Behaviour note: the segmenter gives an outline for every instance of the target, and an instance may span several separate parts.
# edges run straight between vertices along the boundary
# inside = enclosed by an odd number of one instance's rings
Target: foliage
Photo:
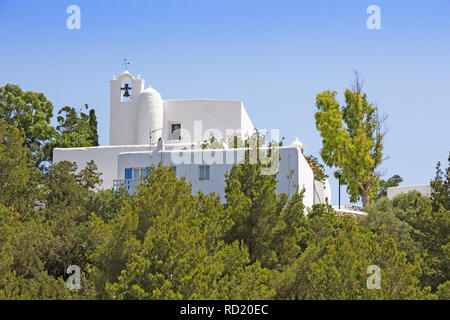
[[[97,121],[94,109],[90,109],[89,113],[77,112],[74,108],[66,106],[59,111],[57,119],[58,125],[55,129],[51,124],[51,119],[53,116],[53,104],[41,93],[37,93],[29,91],[23,92],[18,85],[8,84],[0,89],[0,117],[8,124],[18,129],[23,135],[23,144],[26,148],[29,157],[37,168],[45,169],[52,159],[54,147],[85,147],[98,145]],[[88,110],[88,105],[86,104],[84,109]]]
[[[418,276],[421,269],[416,265],[407,261],[405,253],[398,250],[394,239],[387,236],[373,234],[348,220],[344,227],[338,230],[334,237],[330,236],[323,239],[316,245],[309,246],[301,257],[291,267],[297,276],[292,290],[294,298],[303,299],[408,299],[429,299],[434,297],[429,292],[429,288],[420,289]],[[369,289],[366,284],[368,276],[367,268],[372,265],[377,265],[381,270],[381,289]]]
[[[394,187],[399,186],[399,185],[403,180],[398,174],[394,175],[387,180],[380,179],[379,186],[377,193],[377,200],[381,198],[382,197],[386,197],[387,195],[387,189],[390,187]]]
[[[438,165],[436,178],[430,183],[434,186],[431,198],[425,197],[416,191],[399,195],[390,201],[385,198],[380,200],[373,206],[368,209],[368,216],[361,221],[362,225],[379,233],[383,232],[400,240],[400,246],[407,254],[411,262],[418,254],[423,261],[422,272],[419,278],[423,286],[431,286],[433,292],[443,283],[448,280],[450,260],[449,232],[450,228],[450,210],[444,206],[449,202],[448,190],[443,187],[445,183],[440,176],[440,169]]]
[[[230,242],[238,240],[247,245],[250,253],[251,261],[261,261],[263,266],[279,268],[300,253],[300,248],[297,242],[298,228],[301,221],[304,217],[303,194],[296,194],[289,200],[285,194],[277,195],[275,191],[277,181],[275,175],[261,175],[262,164],[255,164],[245,163],[233,166],[226,176],[226,185],[225,189],[227,205],[227,209],[231,211],[231,215],[234,225],[227,234],[227,240]]]
[[[431,194],[433,209],[438,211],[440,207],[442,207],[447,210],[450,210],[450,151],[449,153],[448,162],[448,166],[444,174],[441,169],[441,165],[438,161],[436,168],[436,174],[435,179],[431,181],[430,185],[432,190],[432,194]]]
[[[65,299],[70,298],[70,294],[65,290],[63,282],[61,278],[55,278],[49,275],[45,269],[44,254],[45,243],[48,235],[47,230],[42,228],[42,223],[39,218],[24,221],[19,213],[10,208],[6,208],[0,203],[0,299]]]
[[[26,148],[22,146],[23,140],[18,129],[7,124],[5,120],[0,119],[0,202],[7,206],[12,206],[18,209],[25,210],[33,206],[36,184],[32,182],[33,169],[27,157],[27,152]]]
[[[85,147],[98,146],[97,120],[94,109],[90,109],[88,114],[82,112],[78,112],[72,107],[64,106],[58,113],[57,122],[58,120],[58,126],[56,127],[57,135],[52,147],[66,148],[75,147]],[[86,104],[84,109],[88,110],[88,105]]]
[[[444,175],[438,164],[436,176],[431,182],[432,197],[425,197],[416,192],[400,195],[392,200],[383,197],[366,206],[367,216],[358,219],[337,217],[332,207],[324,204],[305,209],[302,189],[290,195],[276,193],[277,176],[261,174],[266,167],[260,160],[250,162],[250,151],[245,152],[242,162],[233,166],[226,175],[225,200],[215,194],[193,193],[191,185],[176,177],[172,167],[152,167],[147,178],[138,186],[136,194],[131,195],[125,190],[97,190],[101,177],[93,160],[79,169],[75,163],[64,161],[50,165],[44,173],[37,170],[40,151],[33,154],[27,141],[39,141],[39,147],[50,140],[38,134],[38,127],[45,127],[45,121],[26,121],[27,115],[49,106],[43,96],[21,92],[19,87],[9,87],[1,91],[0,112],[5,112],[0,120],[0,299],[437,299],[449,299],[450,230],[448,168]],[[350,124],[340,138],[350,143],[349,158],[342,163],[350,164],[359,147],[363,149],[375,142],[361,132],[363,126],[370,134],[374,121],[367,113],[374,112],[362,96],[350,91],[347,109],[340,110],[329,94],[321,94],[335,128],[339,128],[339,118]],[[63,127],[56,130],[70,144],[95,144],[95,116],[78,115],[69,107],[60,122]],[[82,289],[69,291],[66,285],[68,265],[78,265],[82,271]],[[232,138],[233,147],[255,147],[259,156],[266,137],[256,133],[248,139]],[[381,289],[369,289],[367,267],[377,265],[381,271]],[[360,108],[365,110],[364,126],[354,125]],[[331,159],[342,159],[328,144]],[[275,152],[273,147],[280,143],[271,142],[267,153]],[[381,147],[372,146],[372,151],[381,152]],[[25,124],[36,128],[21,128],[19,124]],[[352,184],[348,173],[343,180]],[[376,183],[366,191],[371,195]],[[328,123],[320,117],[325,128]],[[360,177],[368,177],[360,171]]]
[[[449,263],[448,224],[448,211],[433,212],[432,200],[415,193],[400,196],[391,201],[385,197],[369,208],[369,215],[363,220],[337,217],[330,205],[315,205],[306,216],[302,191],[290,197],[275,194],[276,177],[258,174],[262,165],[243,163],[234,166],[227,176],[226,204],[215,194],[192,193],[191,186],[182,179],[177,179],[171,167],[156,167],[149,170],[148,181],[138,186],[137,195],[131,196],[123,191],[94,191],[95,165],[91,164],[90,175],[83,174],[71,162],[61,162],[53,165],[43,179],[42,190],[44,208],[24,215],[12,207],[0,206],[0,298],[8,299],[290,299],[448,299],[448,267]],[[65,283],[67,265],[79,265],[82,271],[82,290],[69,292]],[[367,268],[372,264],[381,268],[381,289],[368,289],[366,283],[368,277]]]
[[[91,220],[93,235],[93,242],[99,242],[91,257],[92,261],[92,277],[100,289],[99,296],[124,299],[211,299],[270,298],[274,296],[274,290],[268,286],[275,273],[261,267],[259,263],[249,264],[248,250],[237,241],[227,245],[222,239],[231,223],[227,212],[216,196],[207,197],[201,193],[192,195],[190,186],[175,177],[174,171],[166,167],[156,167],[149,171],[148,183],[139,185],[136,197],[126,204],[117,218],[107,224],[94,215]]]
[[[347,89],[344,94],[345,98],[345,106],[340,106],[336,98],[337,91],[325,91],[317,95],[316,100],[317,111],[315,115],[316,125],[322,138],[323,147],[321,151],[321,156],[327,166],[341,168],[343,180],[347,185],[347,190],[351,197],[350,201],[355,202],[361,198],[364,207],[371,203],[375,198],[379,182],[379,175],[376,171],[382,161],[383,137],[381,130],[382,121],[378,116],[378,109],[373,104],[368,102],[366,94],[361,92],[361,86],[357,73],[355,88],[351,90]]]
[[[328,177],[325,173],[324,165],[320,163],[318,159],[314,156],[312,155],[304,155],[307,161],[313,172],[315,180],[324,183],[325,181]]]
[[[8,84],[0,88],[0,118],[4,119],[8,124],[20,130],[24,134],[24,139],[23,143],[26,147],[32,158],[35,165],[38,166],[44,161],[48,160],[50,156],[49,151],[46,147],[55,136],[55,130],[50,124],[53,113],[53,104],[41,93],[37,93],[29,91],[23,92],[18,85]]]

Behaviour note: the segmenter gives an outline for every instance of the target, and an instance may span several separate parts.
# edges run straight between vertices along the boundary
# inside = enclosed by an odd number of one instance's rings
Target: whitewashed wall
[[[205,193],[215,192],[224,199],[225,175],[232,167],[231,160],[227,165],[227,157],[231,156],[234,162],[242,160],[243,154],[243,149],[236,149],[222,150],[222,164],[210,165],[210,180],[199,180],[199,164],[210,164],[202,154],[210,152],[201,150],[194,151],[188,150],[182,151],[178,150],[161,152],[155,151],[150,152],[148,146],[116,146],[64,149],[54,148],[54,161],[57,162],[65,160],[77,163],[80,171],[88,161],[94,160],[102,174],[103,183],[101,188],[106,189],[111,188],[115,179],[124,179],[125,168],[156,166],[160,161],[164,165],[174,165],[174,153],[179,155],[189,154],[189,163],[176,164],[176,172],[178,177],[184,176],[188,182],[192,183],[193,193],[201,190]],[[281,147],[280,151],[281,159],[277,179],[277,193],[283,192],[292,197],[298,186],[300,190],[305,187],[304,203],[306,207],[310,207],[314,204],[313,195],[313,173],[300,150],[295,147]]]
[[[124,179],[125,168],[147,167],[153,165],[157,165],[160,161],[164,166],[175,165],[177,177],[185,176],[187,182],[192,183],[192,188],[194,193],[201,190],[206,194],[213,192],[220,195],[224,201],[225,175],[233,165],[231,161],[227,161],[227,157],[231,156],[235,163],[243,159],[243,149],[229,149],[227,150],[214,150],[222,159],[221,163],[215,164],[211,164],[204,155],[211,152],[211,150],[189,150],[165,151],[161,152],[155,151],[151,152],[147,151],[143,152],[124,152],[118,156],[118,164],[117,179]],[[294,147],[283,147],[279,149],[281,157],[277,179],[278,180],[276,189],[277,193],[285,193],[291,197],[296,191],[299,185],[299,189],[305,187],[304,205],[310,208],[313,204],[313,174],[311,169],[298,148]],[[199,165],[207,165],[210,164],[210,180],[199,180]],[[188,163],[177,163],[178,156],[183,157]]]
[[[431,196],[431,188],[429,184],[424,185],[404,186],[393,187],[389,187],[387,190],[387,198],[392,199],[396,196],[400,194],[407,193],[411,191],[417,191],[421,193],[422,195],[427,196]]]
[[[103,181],[101,188],[106,189],[113,187],[113,180],[117,178],[117,173],[118,157],[120,153],[131,151],[144,151],[150,148],[147,146],[132,146],[107,146],[84,148],[55,148],[53,152],[53,161],[56,163],[62,161],[66,161],[75,162],[80,170],[84,168],[87,162],[93,159],[102,175],[101,178]]]
[[[311,208],[314,202],[313,197],[314,187],[313,182],[314,184],[314,175],[312,170],[309,165],[304,156],[298,148],[294,148],[297,149],[299,154],[298,158],[299,182],[299,189],[305,188],[304,200],[304,204],[307,208]]]
[[[242,102],[241,105],[241,125],[240,127],[242,131],[243,136],[253,134],[255,128]],[[265,128],[268,129],[270,128]]]
[[[179,146],[189,141],[184,140],[178,141],[169,140],[171,123],[180,123],[182,129],[190,133],[189,143],[181,147],[190,149],[190,143],[197,143],[209,138],[208,130],[216,130],[215,137],[226,139],[230,129],[238,131],[243,135],[254,133],[254,126],[241,101],[227,100],[163,100],[155,89],[149,88],[144,91],[145,81],[139,77],[135,78],[126,71],[118,78],[110,81],[110,146],[86,148],[54,149],[54,163],[65,160],[77,163],[80,171],[88,161],[94,160],[102,174],[103,183],[101,188],[112,188],[113,180],[124,179],[125,168],[148,167],[161,161],[163,165],[173,165],[173,154],[179,154],[180,150],[166,150],[159,153],[154,145],[151,150],[149,144],[149,131],[161,129],[152,134],[154,144],[160,136],[167,144],[174,143]],[[182,165],[175,162],[177,177],[185,176],[188,182],[192,183],[193,192],[200,190],[206,193],[215,192],[224,197],[225,175],[235,163],[241,160],[244,154],[243,149],[234,149],[226,150],[221,164],[213,164],[204,159],[199,162],[193,160],[206,151],[197,150],[182,150],[182,154],[189,154],[191,161]],[[280,147],[281,158],[278,175],[277,192],[283,192],[291,196],[298,189],[305,188],[304,201],[305,206],[310,207],[314,204],[314,184],[313,173],[298,146]],[[124,80],[130,80],[132,84],[131,102],[121,102],[122,88]],[[199,180],[199,164],[210,164],[210,180]],[[331,203],[331,191],[328,180],[324,192]],[[232,155],[234,161],[226,161],[225,154]],[[182,132],[182,137],[186,139],[186,132]],[[166,149],[177,148],[172,145]],[[197,121],[201,121],[200,127]]]
[[[217,129],[216,138],[227,138],[227,129],[240,130],[243,135],[252,133],[254,129],[253,125],[241,101],[196,99],[190,100],[162,100],[161,95],[154,89],[150,87],[144,90],[145,81],[139,77],[135,78],[126,71],[116,79],[110,80],[110,145],[138,145],[149,144],[150,131],[152,131],[152,143],[156,143],[161,136],[164,141],[168,142],[171,131],[171,123],[181,123],[182,130],[187,130],[191,136],[189,142],[198,143],[209,137],[209,133],[204,137],[205,130]],[[122,102],[122,88],[126,80],[132,81],[131,100],[127,102]],[[194,121],[201,121],[200,130],[194,130]],[[187,134],[183,134],[185,139]]]
[[[136,134],[137,117],[139,105],[139,98],[144,89],[145,81],[141,78],[136,79],[126,71],[117,79],[110,80],[110,145],[137,145]],[[121,102],[122,91],[121,88],[125,80],[129,80],[132,82],[131,101],[127,102]]]
[[[222,133],[222,138],[226,138],[226,129],[241,129],[242,117],[242,102],[238,101],[216,100],[164,100],[164,111],[163,138],[168,139],[170,132],[170,128],[169,123],[174,122],[181,123],[182,130],[188,130],[191,136],[190,141],[196,143],[204,141],[203,135],[207,130],[216,129]],[[194,130],[194,121],[202,121],[201,130]],[[245,124],[247,128],[251,124],[246,120]],[[219,138],[217,134],[214,135]]]
[[[330,206],[332,202],[331,193],[331,186],[328,179],[326,179],[325,182],[324,196],[328,199],[328,204],[330,204]]]

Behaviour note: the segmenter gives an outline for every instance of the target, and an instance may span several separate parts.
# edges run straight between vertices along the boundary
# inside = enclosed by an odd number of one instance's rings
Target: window
[[[210,178],[210,167],[208,166],[199,166],[199,180],[209,180]]]
[[[126,168],[125,171],[125,179],[130,180],[138,180],[147,176],[149,168]]]
[[[170,135],[169,139],[172,140],[181,140],[181,124],[179,123],[171,123],[170,126]]]
[[[134,168],[133,171],[133,179],[135,180],[139,180],[141,178],[145,177],[147,172],[146,173],[146,168]]]

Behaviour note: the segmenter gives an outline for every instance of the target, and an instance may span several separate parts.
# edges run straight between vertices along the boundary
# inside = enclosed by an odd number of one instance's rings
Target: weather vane
[[[130,63],[128,60],[129,59],[124,58],[126,59],[123,59],[124,63],[123,61],[123,64],[126,72],[128,69],[128,67]]]

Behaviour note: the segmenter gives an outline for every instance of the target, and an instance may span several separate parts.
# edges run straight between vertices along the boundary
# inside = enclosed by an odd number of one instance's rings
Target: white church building
[[[144,89],[145,81],[138,74],[136,78],[126,70],[117,80],[114,76],[110,83],[110,146],[78,148],[55,148],[53,152],[54,162],[65,161],[75,162],[81,170],[90,160],[94,160],[102,176],[103,183],[100,188],[124,188],[133,193],[142,176],[146,175],[150,168],[159,164],[166,166],[173,166],[177,177],[183,177],[191,184],[194,193],[201,190],[205,193],[215,192],[224,199],[225,174],[233,165],[242,161],[246,149],[252,155],[256,149],[234,148],[228,147],[228,140],[237,133],[242,137],[249,136],[256,131],[241,101],[192,99],[188,100],[163,100],[160,94],[151,87]],[[267,156],[267,147],[262,148],[260,155],[269,168],[264,174],[277,173],[277,193],[283,192],[290,196],[304,188],[304,203],[307,208],[317,203],[331,203],[331,190],[328,180],[323,183],[314,180],[313,172],[303,153],[305,146],[297,139],[291,146],[276,147],[276,151]],[[204,144],[212,135],[217,140],[214,148]],[[276,135],[271,130],[271,140],[277,139]]]

